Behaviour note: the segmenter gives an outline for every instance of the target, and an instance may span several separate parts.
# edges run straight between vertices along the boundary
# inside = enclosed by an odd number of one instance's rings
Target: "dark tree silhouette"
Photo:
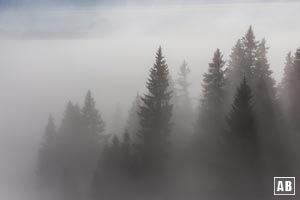
[[[226,195],[232,195],[238,197],[260,197],[261,194],[259,189],[261,189],[260,170],[259,145],[257,133],[256,119],[253,110],[252,93],[245,77],[240,86],[239,86],[230,112],[226,119],[228,126],[228,131],[226,137],[224,138],[225,144],[225,148],[224,153],[227,153],[223,161],[225,171],[223,175],[225,180],[224,187],[227,188]]]
[[[173,92],[168,90],[169,84],[168,80],[169,72],[164,55],[163,57],[161,48],[160,46],[156,54],[156,60],[153,66],[150,70],[150,76],[147,83],[148,94],[145,94],[142,98],[143,103],[140,107],[139,118],[140,116],[140,124],[141,128],[139,134],[140,143],[138,145],[138,152],[143,173],[149,175],[159,174],[163,171],[164,163],[166,160],[168,149],[168,139],[170,131],[170,121],[172,114],[172,105],[170,104],[171,94]]]
[[[224,107],[223,103],[224,99],[224,86],[225,82],[224,75],[224,68],[225,62],[222,57],[223,57],[219,49],[217,49],[214,54],[212,61],[209,65],[208,72],[204,74],[203,83],[203,96],[200,103],[200,115],[198,121],[199,128],[198,129],[199,135],[207,139],[211,139],[216,140],[220,132],[220,130],[224,128],[221,124],[224,124]],[[215,125],[218,124],[218,126]]]

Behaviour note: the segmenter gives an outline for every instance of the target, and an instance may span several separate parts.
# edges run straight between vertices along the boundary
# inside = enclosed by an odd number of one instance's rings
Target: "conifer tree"
[[[222,129],[224,110],[223,104],[224,98],[224,86],[225,82],[224,77],[224,70],[223,68],[225,63],[222,57],[223,57],[219,49],[217,49],[214,54],[212,61],[209,65],[208,72],[204,74],[203,83],[203,96],[201,100],[200,109],[200,114],[198,124],[199,128],[198,129],[202,134],[201,135],[205,134],[208,138],[215,140],[219,129]],[[218,124],[218,126],[215,125]]]
[[[103,133],[104,129],[105,126],[101,116],[96,108],[95,101],[92,96],[91,93],[91,91],[88,91],[86,96],[85,98],[84,105],[82,109],[83,122],[87,132],[86,134],[90,137],[95,141],[99,141],[99,138],[101,138]]]
[[[61,179],[60,182],[63,193],[65,199],[73,199],[76,197],[80,198],[81,194],[78,194],[78,188],[80,184],[82,171],[77,167],[80,166],[82,162],[81,148],[82,122],[82,118],[79,106],[77,105],[73,105],[70,101],[66,108],[59,132],[58,143],[58,162],[60,166]]]
[[[248,80],[250,86],[252,87],[253,71],[257,58],[257,54],[258,42],[255,38],[252,27],[251,25],[243,38],[238,40],[236,44],[232,50],[230,57],[228,68],[226,71],[226,92],[227,98],[226,102],[229,106],[232,101],[237,88],[244,77]]]
[[[229,127],[230,131],[229,131],[231,135],[237,138],[245,139],[249,139],[248,138],[252,140],[256,138],[255,131],[255,120],[252,108],[252,93],[250,87],[247,82],[245,77],[240,86],[237,90],[237,92],[233,103],[232,108],[230,113],[226,119],[226,121]]]
[[[281,106],[285,106],[288,102],[287,101],[287,97],[289,96],[289,92],[291,88],[292,82],[292,77],[295,71],[294,72],[293,62],[294,59],[292,55],[291,51],[289,51],[286,57],[286,59],[284,69],[283,76],[278,88],[278,97],[280,101],[281,105]]]
[[[104,129],[104,123],[99,112],[96,108],[95,101],[91,94],[91,91],[88,91],[85,98],[84,105],[81,111],[82,127],[81,139],[79,147],[79,153],[83,157],[79,158],[84,165],[81,168],[82,171],[80,172],[81,180],[80,179],[81,190],[83,193],[83,198],[86,198],[90,194],[91,184],[93,177],[93,175],[97,167],[97,162],[99,155],[101,140],[105,136],[103,135]]]
[[[227,135],[224,137],[225,145],[223,163],[224,168],[227,171],[223,171],[223,177],[225,181],[225,186],[227,189],[228,195],[234,195],[237,197],[256,197],[261,194],[260,191],[261,187],[260,172],[259,143],[258,139],[255,115],[253,111],[252,93],[245,77],[238,88],[229,114],[226,119],[228,127]]]
[[[220,155],[221,155],[220,148],[220,141],[224,127],[224,117],[225,119],[224,110],[224,68],[225,62],[221,53],[218,48],[214,53],[212,60],[208,65],[208,72],[204,74],[202,86],[203,86],[202,98],[200,102],[200,112],[197,120],[196,129],[196,137],[194,141],[195,147],[194,151],[195,155],[195,160],[199,170],[199,182],[195,183],[198,185],[201,185],[201,193],[207,195],[211,193],[214,186],[211,184],[218,182],[220,182],[220,178],[217,174],[219,170],[215,166],[219,165]],[[210,181],[204,184],[201,180],[205,176],[210,176]]]
[[[251,75],[252,69],[256,60],[256,53],[258,45],[258,41],[256,41],[252,28],[252,26],[250,26],[245,36],[241,40],[243,44],[245,52],[245,74],[244,76],[248,79],[253,77],[249,76],[247,75]]]
[[[172,114],[172,106],[170,103],[171,95],[172,91],[168,91],[169,84],[168,79],[169,71],[164,57],[162,54],[162,50],[160,46],[156,54],[156,60],[153,66],[150,70],[150,76],[147,82],[148,93],[143,96],[142,99],[143,104],[140,106],[140,110],[139,115],[141,128],[139,134],[140,142],[138,146],[138,151],[142,168],[143,173],[148,174],[154,174],[161,173],[167,155],[169,139],[170,127],[170,121]]]
[[[39,179],[40,184],[46,187],[53,187],[56,183],[54,182],[58,175],[57,166],[56,148],[57,136],[57,131],[52,116],[50,115],[48,119],[48,123],[46,127],[44,136],[43,137],[43,141],[39,153],[38,173]]]
[[[126,125],[126,129],[129,134],[131,138],[131,139],[135,141],[137,138],[138,131],[140,130],[140,124],[139,117],[138,113],[140,112],[140,107],[142,103],[141,97],[138,92],[133,102],[128,114],[127,124]]]
[[[289,109],[291,123],[292,127],[297,134],[299,135],[300,129],[300,123],[299,125],[300,118],[300,114],[299,116],[300,110],[300,105],[299,101],[300,95],[300,48],[298,48],[295,53],[294,57],[293,68],[294,72],[292,75],[291,80],[292,82],[290,92],[289,101],[291,102],[290,111]]]
[[[254,97],[255,105],[255,109],[260,118],[262,123],[266,124],[268,126],[275,120],[276,98],[275,80],[271,77],[272,73],[267,57],[268,48],[265,43],[267,42],[263,39],[258,45],[256,53],[256,60],[254,64],[253,71],[253,76],[252,81]]]
[[[179,68],[178,77],[175,82],[176,83],[174,89],[173,97],[174,101],[173,116],[173,120],[174,124],[172,133],[176,146],[181,146],[185,147],[187,145],[188,141],[193,133],[193,125],[194,119],[193,121],[194,115],[193,106],[191,100],[189,92],[189,88],[191,84],[188,79],[189,74],[190,70],[185,60]]]

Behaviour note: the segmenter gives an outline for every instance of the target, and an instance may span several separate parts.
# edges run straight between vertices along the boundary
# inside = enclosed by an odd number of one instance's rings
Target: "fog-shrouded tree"
[[[119,139],[115,134],[109,143],[106,143],[104,148],[99,157],[97,168],[95,172],[92,184],[92,195],[93,199],[97,199],[108,198],[114,195],[115,191],[120,189],[118,186],[120,180],[121,170],[121,144]]]
[[[256,60],[256,53],[258,45],[258,41],[255,38],[255,36],[251,25],[243,38],[241,40],[244,47],[245,55],[245,75],[244,75],[247,79],[251,78],[251,74],[252,68]]]
[[[196,179],[197,183],[193,183],[196,185],[201,185],[201,190],[199,195],[203,194],[207,195],[213,191],[214,186],[218,180],[214,166],[218,165],[220,141],[225,122],[224,119],[224,86],[225,82],[224,75],[224,68],[225,62],[220,50],[218,48],[214,53],[212,60],[208,65],[208,71],[203,75],[202,86],[202,97],[200,103],[198,119],[196,121],[195,133],[192,147],[193,147],[194,160],[196,161],[196,165],[198,169]],[[203,182],[202,180],[207,176],[211,176],[210,180]]]
[[[125,130],[121,141],[115,134],[112,139],[111,142],[107,143],[104,149],[101,153],[99,159],[98,165],[93,181],[93,188],[92,195],[95,199],[108,198],[119,198],[129,194],[131,186],[133,180],[133,166],[132,145],[129,133]]]
[[[283,71],[283,76],[278,88],[278,98],[280,102],[281,107],[283,107],[282,109],[286,110],[288,106],[289,102],[288,104],[287,98],[290,94],[291,87],[293,82],[292,77],[295,72],[293,64],[294,62],[294,58],[291,51],[289,51],[286,56],[285,63]]]
[[[218,48],[215,52],[211,63],[209,63],[208,72],[204,74],[202,86],[203,86],[203,96],[200,103],[200,113],[197,125],[197,135],[202,138],[208,139],[215,142],[220,135],[220,130],[224,128],[224,86],[225,82],[224,75],[224,68],[225,62],[221,53]],[[218,124],[218,126],[215,125]]]
[[[140,124],[139,117],[138,113],[140,112],[140,107],[142,103],[141,97],[138,92],[132,104],[128,114],[127,123],[125,128],[128,132],[132,140],[137,140],[137,136],[138,132],[140,129]]]
[[[250,87],[252,84],[253,72],[253,68],[255,64],[256,60],[257,53],[256,53],[259,42],[255,39],[255,36],[251,25],[243,38],[238,40],[236,44],[233,48],[228,63],[228,67],[226,71],[226,92],[227,98],[226,102],[228,108],[230,108],[230,104],[233,100],[236,89],[239,85],[244,76],[248,80]]]
[[[60,181],[61,189],[63,193],[65,199],[80,199],[80,198],[77,192],[79,190],[81,178],[78,177],[81,173],[79,166],[82,164],[81,159],[82,155],[80,153],[81,144],[82,126],[82,118],[79,106],[75,105],[71,102],[69,102],[66,107],[63,119],[59,130],[58,143],[57,151],[58,151],[58,162],[60,166]]]
[[[293,131],[294,132],[298,135],[300,135],[300,127],[299,123],[300,119],[300,104],[298,100],[300,97],[300,48],[298,48],[295,53],[293,63],[293,67],[294,73],[291,74],[291,88],[288,90],[290,94],[289,98],[290,104],[289,114],[290,118],[290,125]]]
[[[193,125],[194,119],[193,121],[194,114],[193,107],[191,99],[189,92],[189,88],[191,84],[189,81],[189,75],[191,70],[185,60],[182,63],[179,68],[178,77],[175,82],[174,89],[173,98],[174,100],[173,105],[173,117],[172,121],[174,122],[173,131],[172,130],[174,142],[176,146],[181,146],[185,147],[188,143],[189,140],[192,135],[193,131]]]
[[[56,146],[57,140],[57,130],[52,116],[50,115],[48,119],[48,124],[47,124],[43,138],[42,144],[39,151],[38,167],[37,171],[38,179],[39,186],[43,189],[47,188],[45,189],[53,190],[57,183],[58,174],[57,157],[57,153],[56,149],[57,145]]]
[[[81,146],[82,160],[81,160],[84,164],[82,167],[83,172],[82,177],[82,188],[81,190],[85,193],[83,197],[87,197],[90,194],[91,184],[95,171],[97,167],[97,162],[99,155],[101,141],[104,137],[104,131],[105,125],[99,112],[96,107],[95,99],[92,96],[91,91],[88,91],[85,98],[84,104],[81,110],[82,120],[82,127],[83,129],[81,141]]]
[[[163,173],[168,152],[169,138],[171,128],[172,106],[169,101],[172,97],[172,91],[169,91],[169,82],[168,78],[169,74],[169,70],[165,59],[162,53],[161,47],[160,46],[156,54],[156,60],[153,66],[150,70],[150,75],[146,84],[148,92],[142,98],[142,103],[139,114],[140,120],[140,130],[138,134],[139,139],[139,143],[137,146],[137,150],[140,161],[141,171],[142,174],[149,178],[159,177]]]
[[[253,76],[252,81],[254,97],[255,105],[255,109],[257,113],[260,117],[264,124],[268,124],[272,123],[275,117],[276,101],[276,94],[275,81],[272,77],[272,72],[270,69],[270,65],[268,62],[267,55],[269,47],[266,47],[266,43],[265,39],[261,39],[263,40],[258,44],[256,54],[256,58],[253,69]]]
[[[224,188],[226,188],[226,195],[241,197],[259,197],[256,195],[261,195],[259,190],[261,182],[260,177],[260,171],[259,144],[258,140],[256,118],[253,110],[252,93],[245,77],[237,90],[232,106],[231,110],[226,118],[228,129],[223,139],[224,155],[222,163],[223,168]]]
[[[88,91],[82,109],[77,105],[73,105],[70,101],[67,105],[65,113],[59,130],[59,134],[57,144],[58,158],[57,162],[60,164],[61,182],[60,180],[61,187],[66,199],[76,199],[80,200],[85,199],[90,195],[91,184],[97,165],[98,156],[101,145],[101,139],[103,138],[104,124],[100,114],[96,108],[95,101],[92,96],[90,91]]]

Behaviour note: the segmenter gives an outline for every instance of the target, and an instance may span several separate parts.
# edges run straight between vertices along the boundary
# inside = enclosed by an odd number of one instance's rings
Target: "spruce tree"
[[[39,151],[38,170],[38,174],[39,182],[42,187],[48,187],[50,188],[56,185],[55,180],[56,179],[58,174],[57,167],[57,159],[56,154],[57,154],[56,150],[57,134],[56,125],[55,127],[54,121],[51,115],[50,115],[48,119],[48,123],[46,127],[44,136],[43,137],[42,145]]]
[[[137,135],[140,128],[140,124],[139,117],[138,113],[140,112],[140,107],[142,102],[141,97],[139,94],[138,92],[134,100],[128,113],[128,117],[126,126],[125,128],[128,132],[132,140],[137,140]]]
[[[101,116],[96,108],[95,101],[92,96],[91,93],[91,91],[88,91],[85,98],[84,105],[82,109],[83,122],[87,132],[86,134],[93,139],[95,140],[93,141],[99,141],[103,135],[104,129],[105,126]]]
[[[224,75],[224,69],[223,69],[225,62],[221,53],[219,49],[217,49],[214,54],[212,61],[209,65],[208,72],[204,74],[203,83],[203,96],[200,103],[200,114],[198,122],[198,127],[199,135],[203,135],[200,137],[204,137],[203,134],[209,138],[213,140],[217,140],[218,131],[223,128],[224,102],[224,86],[225,82]],[[218,124],[218,126],[215,125]]]
[[[252,93],[250,87],[247,82],[245,77],[240,86],[237,90],[237,92],[230,112],[226,119],[226,121],[228,125],[230,134],[234,137],[240,139],[248,139],[253,140],[256,138],[255,131],[255,120],[251,101],[252,99]]]
[[[291,82],[292,82],[290,90],[289,90],[291,95],[289,96],[290,106],[289,113],[291,122],[291,126],[294,132],[298,134],[299,136],[300,130],[300,123],[299,125],[300,118],[300,114],[299,116],[300,110],[300,105],[299,101],[300,95],[300,48],[298,48],[295,53],[294,57],[293,68],[294,72],[291,76]]]
[[[77,166],[81,166],[83,158],[81,152],[82,126],[82,118],[79,106],[77,105],[73,105],[70,101],[66,108],[59,132],[58,143],[58,162],[60,166],[61,174],[61,186],[63,193],[65,199],[73,199],[82,195],[78,193],[78,187],[80,187],[81,178],[82,170]]]
[[[216,182],[220,182],[218,174],[219,170],[221,170],[214,167],[220,165],[220,141],[224,127],[224,68],[225,62],[219,48],[214,53],[212,60],[208,65],[208,72],[204,74],[202,86],[203,86],[203,96],[200,103],[200,112],[197,120],[195,144],[195,149],[194,149],[196,164],[199,170],[198,175],[200,176],[198,179],[197,185],[201,185],[201,194],[209,195],[212,191],[213,186]],[[205,183],[201,181],[206,176],[210,176],[210,181]]]
[[[292,82],[292,77],[295,72],[294,69],[293,65],[294,59],[292,54],[290,50],[286,55],[286,59],[284,69],[283,76],[278,88],[278,97],[282,107],[287,105],[288,104],[287,99],[288,96],[290,95],[289,92],[291,88]],[[282,108],[285,110],[286,110],[286,108]]]
[[[266,42],[264,38],[257,46],[256,56],[256,60],[253,67],[253,76],[252,81],[254,97],[255,105],[255,110],[259,116],[262,124],[263,123],[268,126],[270,126],[270,123],[273,123],[275,119],[276,110],[276,97],[275,80],[271,77],[272,73],[267,57],[268,47],[266,47]]]
[[[223,170],[224,185],[227,195],[238,197],[257,197],[262,194],[260,192],[261,187],[260,172],[260,154],[255,115],[253,111],[252,93],[245,77],[238,88],[229,115],[225,118],[228,126],[228,131],[223,140],[224,141],[223,146],[223,159],[222,164],[224,171]]]
[[[182,65],[180,65],[178,74],[178,78],[176,79],[175,84],[173,96],[174,101],[173,116],[173,120],[174,124],[172,133],[173,135],[175,145],[185,147],[193,133],[193,125],[194,119],[193,121],[194,115],[193,106],[191,100],[189,92],[189,88],[191,84],[188,79],[189,77],[190,69],[185,61],[183,61]]]
[[[101,116],[96,108],[95,101],[91,94],[91,91],[88,91],[86,95],[83,108],[81,110],[82,128],[82,132],[79,153],[83,156],[79,159],[85,164],[81,167],[81,178],[80,182],[81,186],[81,190],[85,199],[89,195],[90,191],[90,185],[92,181],[94,173],[97,167],[97,163],[101,142],[104,137],[103,133],[104,131],[104,123]]]
[[[248,80],[250,86],[252,87],[253,71],[257,58],[257,54],[258,42],[255,38],[252,27],[251,25],[243,38],[238,40],[236,44],[232,50],[230,57],[228,68],[226,71],[226,92],[227,98],[226,102],[228,107],[232,101],[237,88],[244,77]]]
[[[251,75],[246,73],[245,65],[245,51],[242,43],[240,39],[236,42],[236,43],[231,52],[229,61],[228,62],[228,66],[225,72],[226,94],[226,103],[229,108],[229,104],[230,105],[232,101],[237,88],[242,79],[242,77],[247,76],[249,77]]]
[[[160,46],[156,54],[156,60],[153,66],[150,70],[150,76],[147,82],[148,93],[141,98],[143,103],[140,107],[139,118],[140,116],[140,124],[141,128],[138,135],[140,140],[138,147],[138,151],[143,174],[160,174],[163,170],[164,163],[166,159],[168,148],[170,128],[171,127],[170,120],[172,116],[172,105],[170,104],[171,94],[173,92],[168,90],[169,84],[168,80],[169,72],[164,55],[163,57],[161,48]]]
[[[248,79],[253,77],[249,76],[247,75],[250,75],[252,71],[252,67],[253,67],[256,60],[256,53],[258,45],[258,41],[256,41],[255,36],[252,29],[252,26],[250,26],[247,32],[241,41],[242,41],[244,47],[245,53],[245,74],[244,76]]]

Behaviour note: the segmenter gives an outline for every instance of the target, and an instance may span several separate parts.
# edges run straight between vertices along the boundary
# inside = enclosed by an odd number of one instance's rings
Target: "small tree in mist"
[[[142,103],[141,97],[138,92],[135,98],[129,111],[128,116],[126,127],[127,130],[131,138],[131,139],[136,140],[137,138],[138,131],[140,130],[140,124],[139,117],[138,113],[140,112],[140,107]]]
[[[290,107],[289,112],[291,123],[290,123],[293,130],[298,133],[300,132],[300,123],[299,125],[300,118],[300,114],[299,116],[300,110],[300,105],[299,101],[300,95],[300,48],[298,48],[295,53],[294,57],[293,68],[294,72],[295,73],[291,74],[291,87],[289,91],[290,92],[290,96],[288,97],[290,102]]]
[[[252,99],[252,93],[250,87],[247,82],[245,77],[237,90],[237,92],[230,112],[226,119],[226,121],[228,125],[230,131],[228,132],[230,133],[232,137],[244,139],[248,139],[252,140],[256,138],[255,131],[255,119],[254,117],[251,99]]]
[[[250,196],[259,194],[260,182],[259,145],[257,132],[256,119],[253,111],[252,94],[250,87],[245,78],[244,78],[241,84],[238,88],[229,114],[226,118],[228,129],[227,135],[224,137],[225,145],[224,153],[226,154],[223,161],[225,171],[223,171],[223,175],[228,193],[232,195]]]
[[[251,86],[253,75],[253,68],[255,64],[256,60],[256,54],[258,42],[255,38],[251,25],[243,38],[238,40],[236,44],[233,48],[230,56],[229,63],[228,67],[226,71],[226,86],[227,100],[226,102],[229,106],[232,101],[237,88],[242,80],[242,77],[246,77],[246,78]]]
[[[268,47],[266,47],[266,42],[264,38],[257,46],[256,56],[256,60],[254,64],[253,71],[253,76],[252,81],[255,105],[255,109],[260,118],[262,122],[268,126],[270,126],[273,121],[274,123],[275,117],[276,101],[276,97],[275,80],[271,77],[272,73],[267,57]]]
[[[292,51],[289,51],[286,56],[284,69],[283,76],[278,88],[278,97],[281,104],[281,106],[286,106],[288,107],[287,97],[290,96],[290,92],[293,82],[292,77],[295,72],[293,64],[294,62],[294,58],[291,52]],[[284,107],[283,109],[285,109]]]
[[[156,54],[156,60],[153,66],[150,70],[150,75],[147,84],[148,93],[141,98],[143,103],[140,107],[139,118],[140,116],[140,124],[141,128],[138,135],[140,141],[137,147],[138,154],[139,154],[142,173],[149,175],[159,174],[162,172],[168,151],[168,140],[171,126],[170,121],[172,114],[172,105],[170,104],[171,94],[173,92],[168,90],[169,84],[168,80],[169,72],[167,65],[160,46]]]
[[[51,188],[51,187],[55,186],[56,182],[55,182],[58,175],[57,166],[57,154],[56,150],[57,134],[56,125],[55,127],[54,121],[51,115],[50,115],[48,119],[48,123],[46,127],[45,132],[43,139],[42,145],[39,151],[38,169],[39,183],[42,187],[47,187]]]
[[[186,146],[193,132],[193,125],[194,119],[193,121],[194,114],[193,107],[190,96],[189,92],[189,88],[191,84],[188,79],[191,71],[186,62],[187,61],[183,61],[179,68],[178,77],[175,82],[173,97],[174,101],[173,112],[173,120],[174,124],[172,133],[174,134],[173,136],[176,146]]]
[[[200,103],[200,113],[197,126],[198,129],[197,132],[198,137],[202,137],[203,139],[216,142],[224,123],[224,107],[223,103],[224,99],[224,86],[225,82],[224,75],[224,68],[225,62],[221,53],[219,49],[217,49],[214,54],[212,61],[209,65],[208,72],[204,74],[203,83],[203,96]],[[215,125],[218,124],[218,126]]]
[[[129,133],[128,133],[126,129],[121,140],[116,136],[113,137],[111,142],[107,143],[99,158],[98,167],[95,174],[92,185],[93,189],[93,193],[92,194],[94,198],[98,198],[121,197],[129,192],[134,177],[132,165],[133,167],[132,145]]]

